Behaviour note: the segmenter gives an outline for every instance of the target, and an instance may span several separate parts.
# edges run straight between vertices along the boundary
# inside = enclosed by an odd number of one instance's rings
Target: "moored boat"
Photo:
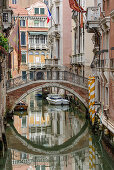
[[[46,98],[49,104],[60,105],[68,105],[69,103],[70,102],[66,99],[65,99],[61,96],[57,94],[49,94],[47,98]]]
[[[27,104],[22,101],[21,101],[15,106],[14,111],[23,110],[27,110],[28,106]]]

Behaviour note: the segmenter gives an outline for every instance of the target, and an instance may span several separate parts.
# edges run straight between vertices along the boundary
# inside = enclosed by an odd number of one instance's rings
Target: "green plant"
[[[0,34],[0,46],[2,46],[6,51],[7,53],[9,48],[8,43],[8,39],[4,37],[4,36],[1,32]]]

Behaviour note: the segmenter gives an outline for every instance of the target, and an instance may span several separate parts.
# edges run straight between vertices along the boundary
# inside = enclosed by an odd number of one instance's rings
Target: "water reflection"
[[[23,136],[30,140],[36,144],[46,146],[53,146],[62,144],[80,131],[85,122],[85,120],[81,120],[75,112],[70,112],[69,110],[69,106],[53,106],[48,104],[46,100],[43,100],[36,97],[34,92],[25,98],[24,100],[28,105],[28,114],[27,114],[23,112],[19,113],[16,115],[14,115],[14,125],[17,131]]]
[[[19,134],[22,135],[16,137],[16,132],[12,130],[10,131],[7,127],[7,135],[8,141],[9,153],[7,157],[6,166],[13,170],[64,170],[113,170],[114,165],[111,159],[107,155],[102,146],[100,139],[96,139],[92,133],[87,129],[89,129],[86,124],[85,116],[84,112],[84,108],[80,106],[56,106],[48,105],[47,101],[43,100],[35,95],[35,92],[25,98],[24,100],[28,105],[28,111],[22,112],[15,112],[14,117],[14,126]],[[44,146],[45,149],[40,148],[40,154],[36,147],[37,146]],[[32,142],[36,146],[26,143],[25,139]],[[11,139],[17,140],[17,143],[14,143]],[[59,148],[56,150],[52,149],[52,147]],[[21,136],[22,136],[26,137],[21,140]],[[7,167],[5,170],[9,170]],[[50,148],[50,150],[47,149]]]

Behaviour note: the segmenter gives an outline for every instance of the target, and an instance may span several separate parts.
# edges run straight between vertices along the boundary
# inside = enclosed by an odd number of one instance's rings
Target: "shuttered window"
[[[35,8],[35,14],[39,14],[39,8]]]
[[[26,33],[25,32],[21,32],[21,45],[26,45]]]
[[[40,8],[40,14],[44,14],[44,8]]]

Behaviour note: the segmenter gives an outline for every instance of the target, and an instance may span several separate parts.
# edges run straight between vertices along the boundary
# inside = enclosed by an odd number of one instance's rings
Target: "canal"
[[[92,133],[91,128],[86,118],[86,109],[80,101],[71,105],[67,105],[59,106],[49,105],[46,99],[43,99],[37,95],[37,91],[30,94],[23,99],[24,102],[27,103],[28,107],[27,111],[15,111],[13,117],[13,121],[9,120],[6,129],[6,134],[7,140],[8,150],[4,159],[0,158],[0,170],[62,170],[114,170],[114,165],[113,161],[110,156],[106,152],[102,144],[101,137],[102,133],[97,136]]]

